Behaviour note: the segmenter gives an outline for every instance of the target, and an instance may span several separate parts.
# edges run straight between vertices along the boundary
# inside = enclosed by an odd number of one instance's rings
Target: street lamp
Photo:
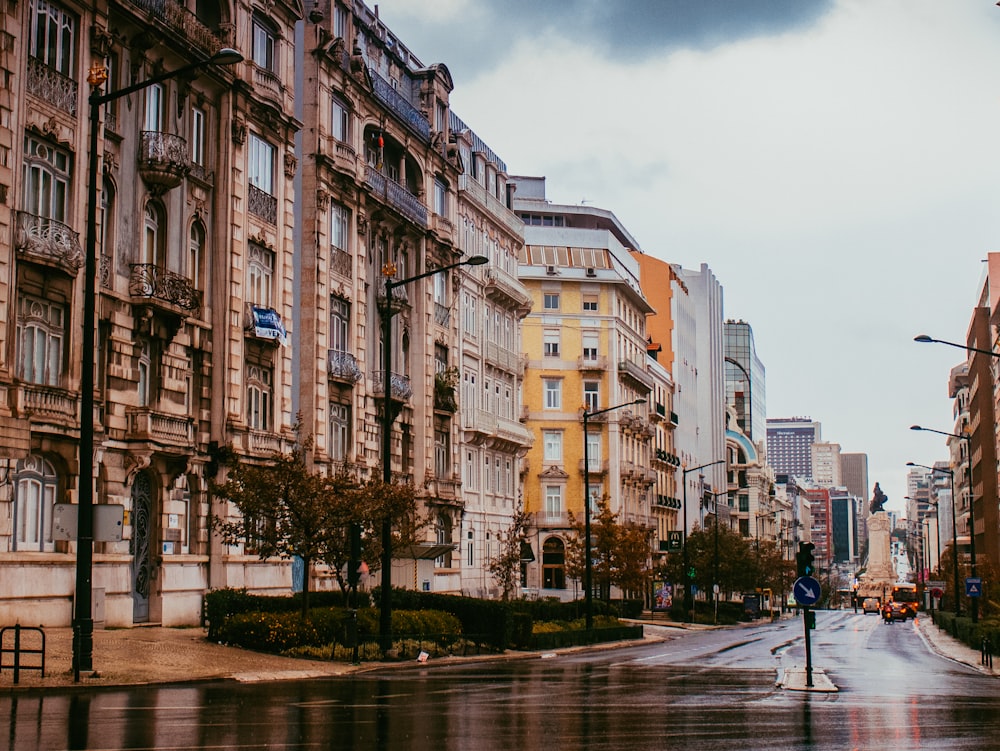
[[[972,436],[967,433],[957,434],[923,427],[919,425],[911,425],[911,430],[935,433],[943,436],[956,438],[966,441],[966,451],[971,523],[970,536],[970,554],[971,576],[976,577],[975,519],[975,508],[972,475]],[[957,601],[960,596],[958,585],[957,529],[953,519],[953,533],[955,537],[953,544],[955,560],[956,615],[960,614]],[[973,623],[978,622],[978,599],[972,596],[970,606],[970,612]],[[933,471],[948,472],[952,477],[952,501],[953,515],[957,500],[954,493],[954,478],[952,470],[937,469]]]
[[[718,606],[720,585],[719,580],[719,522],[718,497],[724,495],[728,495],[728,489],[720,492],[711,492],[704,495],[712,497],[713,508],[714,540],[713,569],[713,587],[714,621],[715,625],[718,625]]]
[[[684,596],[685,618],[686,622],[691,622],[691,612],[694,608],[693,595],[691,591],[692,583],[689,573],[689,553],[687,545],[688,527],[687,485],[686,478],[688,473],[697,471],[725,462],[725,459],[720,459],[690,468],[682,467],[683,499],[683,545],[682,552],[683,574],[685,581],[685,592]]]
[[[648,403],[645,399],[635,399],[637,400],[594,411],[583,410],[584,475],[584,518],[585,528],[584,532],[585,542],[584,546],[585,566],[584,584],[585,588],[585,614],[587,631],[592,630],[593,616],[593,597],[592,574],[591,541],[591,502],[589,482],[590,478],[588,431],[588,420],[593,417],[629,406]]]
[[[391,409],[392,349],[391,345],[393,308],[392,301],[393,290],[413,282],[463,266],[477,266],[486,264],[490,261],[486,256],[476,255],[461,261],[443,266],[397,281],[392,279],[398,268],[390,261],[385,263],[381,270],[384,277],[384,291],[385,297],[382,315],[383,390],[382,441],[383,483],[391,484],[391,430],[394,419]],[[380,591],[380,641],[382,650],[386,651],[391,648],[391,584],[392,544],[391,540],[393,520],[388,511],[382,519],[382,569]]]
[[[933,338],[926,334],[922,334],[914,337],[914,341],[921,343],[939,343],[971,352],[975,352],[1000,359],[1000,352],[973,347],[953,342]]]
[[[100,110],[105,104],[162,82],[197,71],[201,68],[236,64],[244,59],[241,53],[231,48],[223,48],[210,57],[149,78],[114,91],[101,93],[100,88],[108,79],[107,68],[97,65],[89,70],[88,81],[92,88],[89,97],[89,142],[85,269],[84,273],[80,431],[79,452],[79,488],[75,602],[73,625],[73,659],[74,675],[78,680],[80,671],[91,671],[93,667],[93,621],[92,612],[93,527],[94,395],[96,294],[98,171],[98,136],[100,128]]]
[[[951,492],[953,567],[953,581],[956,617],[961,615],[961,609],[959,585],[959,560],[957,542],[957,521],[956,510],[957,500],[955,494],[954,472],[950,469],[935,467],[908,462],[906,466],[917,466],[948,475],[950,480]],[[940,534],[938,534],[938,545],[940,550]],[[940,552],[939,553],[939,568],[940,566]],[[940,519],[937,524],[940,525]]]

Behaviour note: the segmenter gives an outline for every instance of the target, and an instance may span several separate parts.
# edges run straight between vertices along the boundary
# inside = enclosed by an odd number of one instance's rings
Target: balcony
[[[180,312],[184,314],[197,315],[201,308],[201,293],[195,289],[190,279],[156,265],[144,263],[140,264],[130,264],[129,294],[133,299],[151,303],[170,312]]]
[[[78,83],[36,58],[29,56],[26,80],[26,88],[28,93],[64,112],[72,116],[77,115]]]
[[[233,46],[235,36],[233,27],[229,27],[214,31],[209,28],[193,13],[182,4],[171,0],[131,0],[131,4],[143,10],[161,22],[203,52],[206,57],[216,53],[220,48]]]
[[[593,476],[607,475],[609,464],[608,460],[596,460],[591,458],[589,462],[589,474]],[[585,465],[587,464],[584,460],[580,460],[579,467],[580,474],[583,474],[587,469]]]
[[[650,375],[646,372],[645,368],[629,360],[621,360],[618,365],[618,375],[620,380],[625,381],[630,381],[637,390],[644,393],[648,393],[652,390],[654,383]]]
[[[450,326],[451,316],[451,312],[450,308],[440,303],[436,302],[434,304],[434,320],[436,324],[444,328],[448,328]]]
[[[492,267],[485,270],[484,279],[485,283],[484,290],[487,298],[506,306],[525,311],[530,310],[531,298],[523,284],[515,277],[500,268]]]
[[[336,274],[342,277],[349,279],[353,277],[353,258],[349,253],[337,248],[333,248],[331,254],[331,270]]]
[[[524,427],[520,422],[501,417],[497,421],[497,425],[494,439],[491,443],[491,448],[515,451],[520,448],[530,447],[534,441],[534,436],[533,432]]]
[[[186,139],[178,135],[156,131],[142,131],[140,135],[140,149],[138,157],[139,173],[153,195],[160,195],[173,188],[178,186],[190,170],[188,145]]]
[[[254,92],[273,102],[279,106],[283,106],[284,98],[284,89],[279,76],[269,69],[252,64],[253,72]]]
[[[664,404],[656,402],[653,409],[650,413],[650,420],[655,423],[666,419],[666,409]]]
[[[509,372],[518,372],[520,364],[520,356],[516,353],[499,345],[492,341],[487,341],[485,348],[485,357],[486,361]]]
[[[356,383],[362,379],[363,374],[354,355],[337,350],[331,349],[328,352],[328,374],[331,380],[336,380],[351,384]]]
[[[17,251],[29,260],[64,271],[71,276],[75,276],[84,263],[84,254],[77,233],[61,222],[55,220],[17,211],[14,244]]]
[[[410,193],[407,189],[384,175],[371,165],[366,165],[365,181],[372,194],[391,207],[406,219],[426,229],[428,225],[428,216],[427,209],[418,197]]]
[[[430,125],[422,113],[405,98],[372,67],[369,71],[373,93],[413,134],[417,136],[427,145],[430,141]]]
[[[444,217],[437,214],[431,214],[429,217],[429,227],[433,233],[438,242],[448,245],[454,245],[454,227],[451,221]]]
[[[413,395],[412,387],[409,376],[394,373],[390,373],[390,398],[397,401],[408,401]],[[382,371],[373,371],[371,378],[372,395],[384,399],[385,394],[384,383],[384,375]]]
[[[357,176],[358,163],[356,151],[349,144],[339,141],[331,136],[324,136],[319,142],[322,158],[334,171],[348,176],[353,179]]]
[[[77,422],[78,404],[77,397],[62,389],[38,384],[29,384],[25,383],[16,388],[13,393],[15,402],[12,406],[16,416],[29,418],[33,422],[46,422],[75,427]]]
[[[582,356],[578,358],[578,370],[587,372],[600,371],[602,372],[607,370],[607,358],[603,356],[593,357]]]
[[[277,198],[271,195],[255,185],[251,184],[248,186],[247,201],[247,208],[249,213],[266,222],[273,225],[277,225]]]
[[[194,422],[191,418],[173,415],[155,411],[148,408],[130,408],[125,410],[128,423],[128,439],[148,441],[162,445],[172,446],[188,450],[194,442]]]
[[[499,199],[490,193],[473,177],[467,173],[463,173],[459,178],[458,188],[473,198],[476,203],[483,207],[512,233],[516,236],[522,235],[524,231],[524,225],[520,218]]]

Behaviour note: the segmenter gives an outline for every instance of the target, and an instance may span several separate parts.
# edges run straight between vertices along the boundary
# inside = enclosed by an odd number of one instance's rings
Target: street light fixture
[[[687,485],[686,478],[688,474],[718,464],[725,463],[726,459],[719,459],[704,464],[689,468],[682,465],[683,503],[683,545],[682,552],[683,574],[685,582],[684,604],[685,610],[685,622],[691,622],[691,612],[694,607],[693,595],[691,591],[692,583],[689,574],[689,553],[687,545],[688,527]]]
[[[957,519],[956,510],[957,500],[955,496],[954,470],[908,462],[906,466],[917,466],[948,475],[950,480],[951,490],[953,568],[954,569],[953,580],[956,618],[961,615],[961,606],[959,584],[959,560],[957,542]],[[938,532],[939,562],[940,568],[940,536]],[[940,533],[940,519],[937,526]]]
[[[586,630],[591,631],[593,623],[593,593],[591,545],[591,502],[589,482],[590,478],[588,431],[588,420],[593,417],[626,407],[647,403],[646,399],[637,399],[633,401],[593,411],[583,411],[584,474],[584,518],[585,528],[584,532],[585,542],[584,546],[585,566],[584,584],[585,588],[585,608]]]
[[[934,433],[948,437],[957,438],[966,441],[967,474],[969,494],[971,523],[970,536],[970,554],[971,576],[975,578],[977,574],[976,563],[975,530],[975,507],[972,476],[972,436],[967,433],[957,434],[923,427],[919,425],[911,425],[910,430]],[[973,623],[978,622],[978,599],[972,596],[970,606],[970,612]],[[957,572],[958,568],[957,559],[957,530],[953,524],[956,536],[956,541],[952,543],[955,550],[956,588],[955,596],[957,601],[959,597]],[[957,501],[954,494],[954,482],[953,471],[940,469],[935,471],[947,472],[952,475],[952,496],[953,512]],[[956,601],[956,612],[958,615],[958,606]]]
[[[1000,358],[1000,352],[978,348],[944,340],[933,338],[925,334],[921,334],[913,338],[915,342],[924,343],[940,343],[949,346],[965,350],[968,352],[974,352],[997,358]]]
[[[720,588],[719,577],[719,522],[718,497],[724,495],[728,496],[728,489],[720,492],[710,492],[704,495],[711,496],[713,505],[714,546],[713,563],[713,587],[714,621],[715,625],[718,625],[718,609]]]
[[[106,93],[101,93],[100,88],[108,79],[107,68],[99,65],[91,68],[87,79],[92,88],[89,97],[89,141],[85,268],[84,272],[80,430],[79,453],[79,496],[75,594],[76,598],[73,621],[73,664],[75,679],[79,679],[80,671],[93,671],[92,573],[93,569],[94,395],[96,300],[98,175],[99,170],[98,143],[101,109],[103,105],[162,82],[212,66],[234,65],[244,59],[240,52],[231,48],[223,48],[210,57]]]
[[[391,484],[391,430],[394,419],[391,408],[392,402],[392,349],[391,345],[393,308],[392,301],[392,290],[420,280],[463,266],[479,266],[489,263],[488,256],[476,255],[455,263],[446,265],[397,281],[392,279],[398,268],[391,261],[384,264],[381,270],[384,277],[384,304],[382,314],[383,392],[382,439],[383,483]],[[380,590],[380,645],[384,653],[391,648],[391,599],[392,531],[393,519],[387,512],[382,521],[382,567]]]

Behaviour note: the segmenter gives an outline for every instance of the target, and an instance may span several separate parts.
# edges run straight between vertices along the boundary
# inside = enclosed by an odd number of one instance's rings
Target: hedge
[[[209,640],[215,640],[221,625],[231,616],[243,613],[258,612],[279,613],[301,611],[302,605],[302,593],[281,596],[249,594],[246,589],[225,588],[213,590],[205,594],[203,602],[203,626],[207,627]],[[311,610],[320,608],[345,607],[346,595],[338,591],[310,592],[309,601]],[[360,607],[369,607],[370,603],[367,593],[359,591],[358,598]]]
[[[978,651],[982,649],[984,639],[988,640],[992,655],[1000,654],[1000,620],[993,618],[973,623],[971,617],[965,616],[956,617],[954,613],[950,611],[935,610],[931,613],[933,621],[937,626],[968,646]]]

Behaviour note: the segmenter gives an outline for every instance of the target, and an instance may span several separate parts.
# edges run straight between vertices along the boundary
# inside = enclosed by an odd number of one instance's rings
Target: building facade
[[[802,481],[813,480],[812,454],[811,449],[812,444],[821,441],[821,424],[806,417],[793,417],[791,418],[768,418],[766,423],[768,460],[777,473],[788,475]]]
[[[62,539],[52,523],[56,504],[76,501],[81,462],[93,463],[95,504],[122,507],[123,540],[96,541],[92,565],[95,618],[112,625],[197,623],[205,589],[225,585],[265,588],[288,580],[288,565],[265,565],[244,551],[223,549],[211,532],[212,518],[229,512],[209,494],[226,453],[261,461],[292,438],[291,357],[285,330],[292,310],[294,184],[296,169],[292,38],[301,12],[296,4],[201,2],[194,11],[178,3],[94,5],[35,1],[6,10],[10,88],[1,127],[5,153],[0,178],[6,198],[0,207],[5,242],[0,248],[3,360],[0,364],[0,429],[7,474],[0,517],[0,617],[64,625],[70,621],[77,542]],[[95,414],[80,416],[85,238],[89,228],[96,240]],[[89,148],[89,83],[111,92],[209,58],[225,47],[240,50],[246,60],[232,66],[205,66],[197,76],[168,77],[107,103],[100,111],[96,153]],[[80,419],[93,420],[94,456],[79,457]],[[100,190],[95,223],[88,227],[86,199],[91,178]]]
[[[523,389],[527,424],[536,437],[524,464],[524,504],[532,519],[531,542],[536,560],[526,567],[525,582],[530,592],[570,599],[580,596],[579,582],[566,575],[566,553],[573,530],[571,519],[583,522],[585,497],[589,497],[592,510],[603,497],[622,522],[633,522],[657,531],[653,509],[659,473],[650,462],[658,429],[649,412],[656,412],[657,383],[649,368],[647,348],[646,318],[653,310],[641,291],[637,264],[627,251],[638,246],[611,212],[590,207],[552,204],[545,199],[544,178],[517,177],[514,207],[525,225],[525,243],[518,274],[532,296],[532,308],[523,325],[523,344],[528,357]],[[609,410],[589,421],[587,436],[582,433],[582,413]]]

